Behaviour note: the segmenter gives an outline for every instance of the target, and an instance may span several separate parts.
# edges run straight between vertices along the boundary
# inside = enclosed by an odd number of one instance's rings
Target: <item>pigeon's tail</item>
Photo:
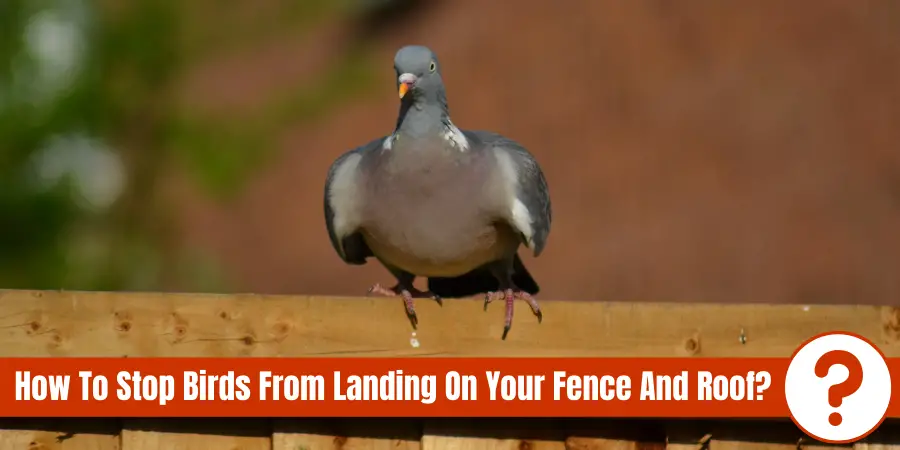
[[[476,269],[466,274],[451,278],[428,278],[428,290],[433,294],[443,298],[456,298],[473,296],[499,290],[499,284],[496,278],[487,269]],[[517,288],[535,296],[539,291],[539,287],[522,262],[518,254],[514,256],[512,281]]]

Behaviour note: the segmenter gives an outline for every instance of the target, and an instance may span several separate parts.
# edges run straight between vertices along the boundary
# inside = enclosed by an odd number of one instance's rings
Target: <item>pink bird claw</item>
[[[418,320],[414,305],[414,298],[432,298],[441,306],[443,306],[442,298],[427,291],[421,291],[413,288],[407,289],[403,289],[399,284],[391,288],[386,288],[379,283],[377,283],[368,290],[368,295],[375,294],[390,297],[394,297],[399,296],[403,299],[406,313],[414,330],[417,329]]]
[[[368,289],[367,295],[375,294],[383,296],[392,297],[400,294],[396,291],[397,287],[391,288],[387,288],[383,287],[380,283],[377,283]]]
[[[515,291],[511,288],[504,291],[499,291],[489,292],[485,294],[485,298],[484,309],[487,310],[487,305],[495,300],[504,299],[506,308],[505,313],[505,324],[502,339],[505,340],[512,325],[512,321],[514,308],[514,303],[516,298],[526,301],[529,305],[534,315],[537,316],[538,323],[542,323],[542,312],[535,298],[524,291]]]

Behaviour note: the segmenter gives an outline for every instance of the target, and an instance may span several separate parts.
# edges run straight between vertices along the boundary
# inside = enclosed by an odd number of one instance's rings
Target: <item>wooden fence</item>
[[[685,356],[788,357],[801,342],[820,332],[840,330],[858,333],[874,341],[888,357],[900,357],[900,308],[867,306],[764,305],[543,302],[544,322],[539,325],[523,305],[517,308],[517,318],[507,341],[500,341],[503,310],[495,304],[486,313],[478,300],[447,301],[442,308],[429,301],[418,301],[419,330],[413,333],[398,300],[382,298],[335,298],[286,296],[0,291],[0,357],[25,356],[188,356],[378,357],[397,356]],[[595,449],[599,450],[676,449],[736,450],[741,449],[813,449],[842,446],[825,446],[807,438],[789,421],[478,419],[261,420],[253,419],[99,419],[0,419],[0,449],[310,449]],[[847,449],[900,450],[900,424],[887,420],[877,432]]]

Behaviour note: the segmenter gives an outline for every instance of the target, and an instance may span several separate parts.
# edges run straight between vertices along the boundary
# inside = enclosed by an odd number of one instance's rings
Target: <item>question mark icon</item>
[[[828,444],[845,444],[857,441],[867,436],[880,426],[886,417],[892,389],[891,374],[883,353],[868,339],[855,333],[836,331],[817,335],[803,343],[792,355],[784,380],[784,395],[792,421],[809,436]],[[834,366],[845,366],[848,373],[846,379],[840,380],[840,373],[831,373]],[[776,374],[772,373],[772,385],[777,386]]]
[[[820,378],[826,377],[831,367],[835,365],[844,365],[848,370],[848,377],[843,381],[830,386],[828,390],[828,402],[832,407],[837,408],[841,406],[844,398],[853,394],[861,387],[863,379],[863,368],[858,358],[851,353],[843,350],[834,350],[826,353],[821,356],[816,363],[815,368],[815,374]],[[834,426],[841,425],[843,418],[839,412],[833,412],[828,419],[830,424]]]

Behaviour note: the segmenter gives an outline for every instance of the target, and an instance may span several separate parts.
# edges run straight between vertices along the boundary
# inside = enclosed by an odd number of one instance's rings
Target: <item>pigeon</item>
[[[402,47],[393,58],[400,103],[398,118],[393,132],[340,155],[330,167],[325,181],[324,214],[331,245],[345,263],[360,266],[373,256],[396,278],[396,285],[388,288],[376,282],[368,293],[401,297],[414,330],[418,324],[413,298],[432,298],[442,305],[442,299],[485,295],[484,310],[493,300],[505,300],[506,312],[502,340],[506,339],[512,324],[515,299],[525,300],[540,323],[543,315],[534,296],[540,289],[517,253],[522,244],[538,257],[544,249],[551,227],[551,205],[547,181],[535,158],[518,142],[493,132],[461,130],[450,119],[440,62],[432,50],[419,44]],[[420,291],[412,285],[417,277],[428,278],[428,290]]]

